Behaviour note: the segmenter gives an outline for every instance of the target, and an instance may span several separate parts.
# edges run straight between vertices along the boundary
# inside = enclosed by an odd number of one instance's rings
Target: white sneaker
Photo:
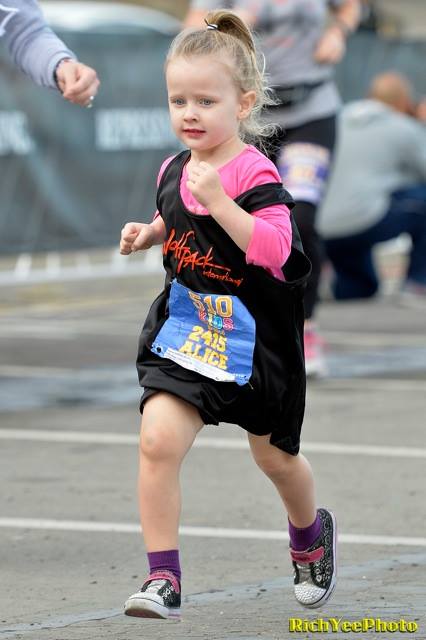
[[[130,596],[124,606],[124,613],[129,616],[148,618],[160,618],[165,619],[170,618],[179,619],[180,615],[181,597],[179,581],[170,571],[157,571],[150,575],[143,585],[140,591]]]
[[[331,596],[336,585],[337,565],[337,530],[335,516],[329,509],[320,508],[318,512],[321,522],[321,534],[309,549],[302,551],[296,551],[290,548],[290,554],[293,562],[294,574],[294,594],[298,603],[307,608],[316,608],[325,604]]]

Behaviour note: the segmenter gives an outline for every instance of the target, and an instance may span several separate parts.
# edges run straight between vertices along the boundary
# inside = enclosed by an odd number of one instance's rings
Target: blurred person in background
[[[305,294],[305,360],[307,375],[320,375],[326,373],[322,344],[314,319],[323,254],[322,243],[315,226],[316,212],[324,194],[335,140],[335,118],[341,102],[333,79],[333,66],[342,59],[346,48],[346,39],[357,27],[361,14],[360,2],[355,0],[289,0],[284,3],[278,0],[263,1],[235,0],[225,4],[254,28],[258,35],[265,60],[270,85],[275,91],[280,104],[269,108],[268,117],[280,126],[271,142],[269,155],[276,165],[284,184],[296,202],[293,212],[301,237],[304,249],[312,264],[312,271]],[[193,0],[184,26],[202,26],[206,11],[223,4],[215,0]]]
[[[319,216],[319,229],[325,240],[326,251],[336,274],[332,287],[334,295],[339,300],[367,298],[375,295],[380,287],[371,251],[376,244],[396,238],[404,232],[410,235],[412,243],[402,296],[405,301],[426,301],[426,132],[424,124],[412,117],[413,107],[412,89],[407,79],[396,72],[387,72],[374,77],[367,98],[347,104],[341,112],[337,149],[328,188]]]
[[[75,56],[47,25],[38,3],[34,0],[0,0],[0,38],[4,41],[15,64],[31,77],[36,84],[54,89],[59,89],[65,99],[82,106],[91,107],[99,86],[99,82],[95,70],[78,61]]]

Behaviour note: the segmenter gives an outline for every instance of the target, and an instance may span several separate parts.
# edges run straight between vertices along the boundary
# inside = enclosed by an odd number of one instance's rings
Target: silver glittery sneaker
[[[181,595],[179,582],[172,572],[168,571],[156,571],[150,575],[143,585],[140,591],[130,596],[124,606],[124,613],[129,616],[133,616],[146,618],[179,619],[180,615]]]
[[[319,607],[326,603],[332,594],[336,583],[337,537],[336,522],[334,513],[321,507],[318,511],[321,522],[321,533],[311,547],[304,551],[296,551],[290,548],[290,554],[293,561],[294,573],[294,591],[296,599],[303,607],[314,608]]]

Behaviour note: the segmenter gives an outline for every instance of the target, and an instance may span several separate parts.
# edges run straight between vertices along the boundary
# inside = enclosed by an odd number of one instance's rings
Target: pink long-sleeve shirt
[[[275,277],[280,280],[285,280],[281,268],[289,257],[291,249],[292,234],[289,208],[284,205],[275,205],[253,212],[255,223],[252,234],[246,253],[246,263],[263,267]],[[233,199],[252,188],[267,183],[276,182],[280,183],[281,179],[274,164],[252,145],[247,145],[242,152],[218,169],[222,185],[226,194]],[[187,187],[187,170],[184,166],[180,184],[180,192],[182,200],[186,208],[193,213],[200,215],[208,215],[208,211],[197,201]],[[172,158],[168,157],[163,163],[159,171],[158,183]]]

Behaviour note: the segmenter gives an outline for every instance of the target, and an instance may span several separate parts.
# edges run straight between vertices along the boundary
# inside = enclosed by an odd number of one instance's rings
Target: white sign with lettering
[[[177,140],[171,128],[168,109],[161,107],[152,108],[120,109],[98,109],[95,115],[95,131],[96,149],[103,151],[111,151],[174,148],[178,146]]]
[[[31,153],[35,148],[35,143],[31,136],[29,131],[27,115],[19,111],[0,111],[0,155],[12,154],[23,155]]]

